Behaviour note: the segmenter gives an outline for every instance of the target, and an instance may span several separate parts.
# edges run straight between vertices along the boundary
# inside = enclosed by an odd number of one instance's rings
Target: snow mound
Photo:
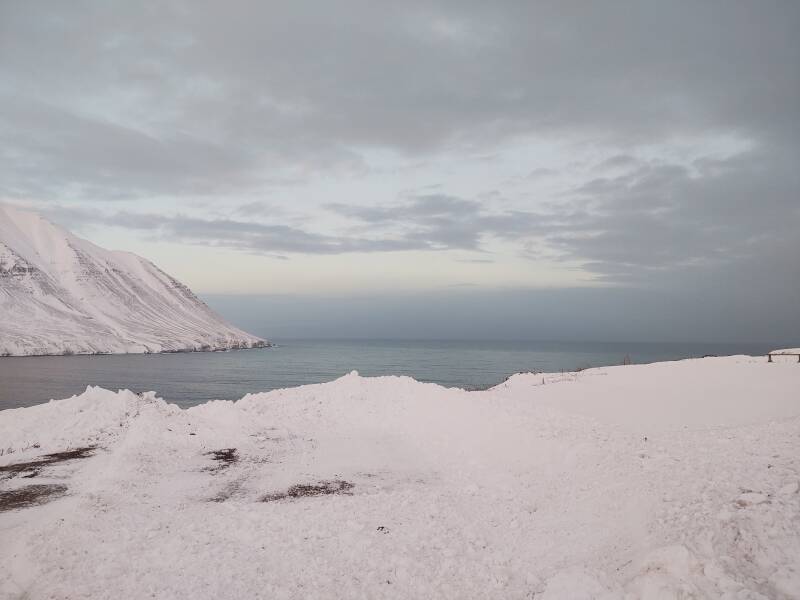
[[[139,395],[127,390],[112,392],[102,388],[89,386],[84,393],[64,400],[55,400],[31,407],[11,409],[0,412],[0,456],[8,455],[27,450],[39,449],[39,453],[67,448],[109,443],[114,436],[138,416],[142,405],[156,404],[168,411],[167,404],[156,397],[154,391]],[[170,406],[171,410],[180,410],[174,406]],[[14,460],[9,455],[7,460]]]
[[[473,392],[420,383],[405,377],[364,378],[352,373],[330,383],[252,394],[236,402],[214,401],[182,411],[154,396],[89,388],[80,396],[35,407],[0,411],[0,536],[0,597],[108,598],[181,597],[378,598],[794,598],[800,586],[800,410],[763,402],[766,395],[793,396],[800,387],[800,369],[759,358],[732,357],[588,371],[577,374],[518,375],[492,390]],[[53,463],[52,452],[91,445],[92,455]],[[657,426],[647,412],[665,402],[658,416],[669,423]],[[598,408],[588,402],[608,406],[608,419]]]

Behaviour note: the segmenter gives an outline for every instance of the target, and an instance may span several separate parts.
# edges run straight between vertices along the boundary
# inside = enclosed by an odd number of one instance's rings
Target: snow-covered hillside
[[[265,345],[264,341],[227,324],[185,286],[143,258],[130,253],[105,250],[56,226],[34,213],[0,205],[0,355],[30,355],[80,353],[124,353],[245,348]]]
[[[79,397],[0,413],[0,598],[466,598],[607,599],[665,598],[790,599],[800,592],[800,367],[795,363],[767,363],[766,358],[730,357],[587,370],[580,373],[519,375],[489,391],[467,392],[396,377],[364,378],[352,374],[330,383],[250,395],[237,402],[212,402],[183,411],[153,396],[91,388]]]

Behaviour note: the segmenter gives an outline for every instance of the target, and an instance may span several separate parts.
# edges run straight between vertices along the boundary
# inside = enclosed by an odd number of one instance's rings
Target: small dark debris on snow
[[[290,487],[286,491],[267,495],[262,498],[263,503],[288,499],[293,499],[326,495],[349,494],[355,484],[342,480],[327,480],[314,484],[297,484]]]
[[[382,533],[387,534],[389,533],[389,529],[387,527],[383,526],[379,526],[378,528],[377,526],[377,531]]]
[[[30,485],[14,490],[0,492],[0,512],[30,507],[36,505],[40,505],[65,494],[67,490],[66,485],[54,484],[45,485],[43,484],[38,484],[34,485]]]
[[[616,571],[619,571],[626,567],[632,563],[632,560],[629,560],[616,568]]]
[[[89,446],[48,454],[34,460],[30,461],[0,466],[0,474],[4,474],[5,478],[12,478],[22,473],[32,472],[22,476],[28,478],[37,476],[42,468],[70,460],[87,458],[93,455],[93,451],[97,446]]]

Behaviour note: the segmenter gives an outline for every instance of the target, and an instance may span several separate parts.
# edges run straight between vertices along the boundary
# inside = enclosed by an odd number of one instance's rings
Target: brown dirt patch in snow
[[[312,497],[325,495],[348,494],[355,485],[349,482],[341,480],[326,480],[313,484],[297,484],[290,487],[284,492],[269,494],[262,498],[262,502],[270,502],[288,499],[296,499],[306,497]]]
[[[14,490],[0,492],[0,512],[30,507],[36,505],[41,505],[65,494],[67,490],[67,486],[58,484],[38,484],[27,486]]]
[[[239,461],[238,453],[236,448],[226,448],[224,449],[214,450],[205,454],[212,457],[212,460],[216,461],[220,464],[214,467],[211,467],[207,470],[216,471],[226,468]]]
[[[34,460],[30,461],[0,466],[0,474],[6,478],[12,478],[22,473],[27,473],[22,477],[29,478],[37,476],[42,468],[66,461],[87,458],[93,455],[96,446],[88,446],[47,454]]]

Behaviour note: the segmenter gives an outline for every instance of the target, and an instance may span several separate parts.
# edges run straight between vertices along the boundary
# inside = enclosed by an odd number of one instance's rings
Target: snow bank
[[[0,471],[0,495],[53,481],[69,489],[59,498],[0,512],[0,597],[348,598],[352,597],[533,598],[793,598],[800,587],[800,406],[793,399],[800,387],[800,367],[767,363],[765,358],[733,357],[592,370],[576,374],[520,375],[489,391],[469,393],[399,377],[363,378],[354,373],[330,383],[249,395],[237,402],[212,402],[183,411],[154,397],[89,388],[83,395],[37,407],[0,412],[0,446],[14,450],[0,457],[0,465],[14,464],[72,446],[95,445],[94,456],[51,465],[29,480]]]
[[[673,428],[743,425],[790,417],[798,414],[798,365],[769,364],[766,357],[733,356],[729,357],[696,359],[640,365],[594,368],[575,374],[549,376],[556,381],[562,377],[572,379],[572,385],[554,387],[536,396],[537,401],[549,406],[592,417],[607,423],[621,424],[638,431]],[[543,375],[519,374],[497,387],[518,396],[542,384]]]
[[[18,457],[10,456],[16,452],[29,451],[41,454],[52,451],[112,442],[114,437],[126,428],[130,421],[138,416],[142,406],[146,404],[158,404],[168,411],[180,410],[175,406],[169,407],[164,401],[156,398],[153,392],[140,395],[126,390],[115,393],[102,388],[89,386],[84,393],[64,400],[52,400],[48,403],[26,408],[19,408],[0,411],[0,461],[11,463]]]

